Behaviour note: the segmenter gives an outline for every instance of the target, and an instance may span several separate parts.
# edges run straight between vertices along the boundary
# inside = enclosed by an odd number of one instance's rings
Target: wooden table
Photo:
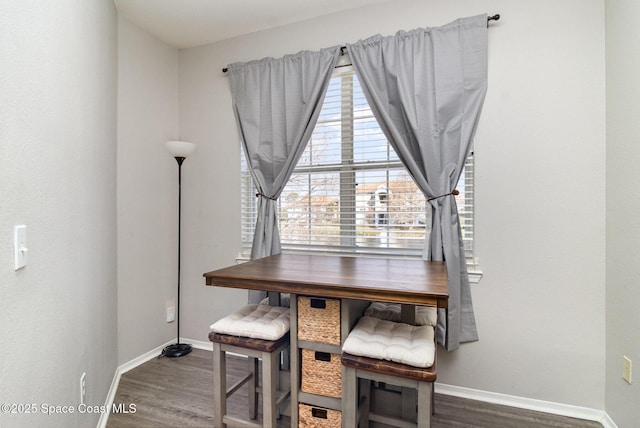
[[[436,305],[442,308],[447,308],[448,290],[446,268],[444,262],[434,262],[417,260],[305,255],[280,254],[217,270],[203,274],[207,285],[235,288],[270,291],[336,298],[358,299],[424,305]]]
[[[213,271],[204,274],[206,285],[291,294],[291,415],[292,427],[298,427],[297,405],[299,401],[338,410],[342,410],[342,400],[308,394],[300,391],[300,359],[298,349],[309,348],[319,351],[340,354],[342,348],[338,346],[297,341],[297,314],[296,295],[341,299],[341,332],[343,341],[370,301],[378,301],[402,304],[403,321],[412,322],[415,316],[415,305],[432,305],[441,308],[447,308],[448,294],[447,274],[444,262],[436,262],[417,260],[307,255],[279,254]],[[355,396],[356,391],[343,391],[343,397]]]

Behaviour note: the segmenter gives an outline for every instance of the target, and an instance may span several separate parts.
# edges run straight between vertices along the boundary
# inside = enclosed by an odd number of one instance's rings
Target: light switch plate
[[[175,321],[175,316],[176,312],[175,307],[170,307],[166,309],[166,322],[169,323]]]
[[[15,270],[18,270],[26,266],[27,260],[27,250],[28,252],[26,237],[26,225],[19,225],[14,227],[14,258]]]
[[[623,378],[627,383],[631,384],[632,380],[632,362],[630,358],[626,356],[623,356]]]

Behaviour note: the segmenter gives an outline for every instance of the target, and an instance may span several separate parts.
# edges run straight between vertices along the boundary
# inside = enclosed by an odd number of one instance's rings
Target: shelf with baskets
[[[342,408],[342,378],[344,370],[340,361],[342,345],[350,330],[362,315],[369,302],[346,299],[329,299],[310,296],[295,296],[292,300],[292,321],[296,323],[297,337],[292,337],[291,348],[292,367],[298,367],[292,374],[292,403],[298,403],[298,414],[291,417],[298,418],[297,426],[334,427],[340,424]]]

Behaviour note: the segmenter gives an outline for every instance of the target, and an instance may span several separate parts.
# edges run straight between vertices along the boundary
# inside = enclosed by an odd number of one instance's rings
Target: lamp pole
[[[189,344],[180,343],[180,299],[181,277],[181,180],[181,172],[182,164],[188,155],[194,150],[195,146],[191,143],[175,141],[171,141],[167,143],[167,148],[174,157],[178,165],[178,263],[177,270],[178,274],[177,283],[177,343],[166,346],[163,350],[161,355],[168,357],[180,357],[186,355],[192,351],[192,346]]]

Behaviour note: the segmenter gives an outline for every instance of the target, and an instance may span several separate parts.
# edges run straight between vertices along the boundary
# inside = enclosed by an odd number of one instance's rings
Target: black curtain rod
[[[487,17],[487,27],[489,24],[489,22],[493,20],[497,21],[500,19],[500,15],[499,14],[495,14],[495,15]],[[346,49],[346,46],[341,46],[340,51],[341,51],[341,55],[343,55]],[[222,72],[225,73],[229,70],[226,67],[222,69]]]

